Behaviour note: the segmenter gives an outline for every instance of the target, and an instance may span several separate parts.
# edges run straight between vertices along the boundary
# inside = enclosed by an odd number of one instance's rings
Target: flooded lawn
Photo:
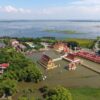
[[[97,73],[90,70],[80,65],[76,67],[78,68],[74,71],[69,71],[66,69],[69,62],[65,61],[66,60],[57,61],[56,64],[59,65],[60,63],[60,66],[54,69],[47,71],[39,64],[37,62],[40,58],[43,53],[50,55],[50,57],[56,58],[61,56],[61,54],[56,53],[58,52],[52,51],[45,51],[47,52],[42,52],[44,53],[40,52],[34,53],[31,57],[32,60],[35,61],[35,62],[39,68],[43,73],[43,74],[47,76],[47,79],[39,83],[38,85],[47,85],[52,87],[53,86],[62,85],[66,87],[100,87],[100,74],[97,74]]]

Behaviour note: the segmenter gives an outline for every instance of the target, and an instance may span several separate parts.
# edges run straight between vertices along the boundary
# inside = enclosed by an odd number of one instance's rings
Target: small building
[[[47,51],[49,46],[50,46],[49,43],[45,42],[41,42],[41,46],[42,44]]]
[[[59,52],[70,52],[70,50],[68,46],[64,43],[60,42],[54,44],[54,49]]]
[[[83,63],[82,62],[79,58],[78,59],[76,55],[69,53],[68,55],[64,57],[64,61],[65,60],[69,61],[68,68],[70,70],[74,70],[78,67],[76,66]]]
[[[24,51],[26,48],[26,46],[22,45],[24,44],[18,43],[20,42],[15,39],[12,39],[11,42],[11,46],[17,50],[18,51]]]
[[[35,48],[37,46],[32,42],[26,42],[27,45],[32,48]]]
[[[4,43],[0,42],[0,48],[5,48],[6,45]]]
[[[18,46],[19,45],[19,41],[18,41],[15,39],[11,39],[11,46],[14,47]]]
[[[7,69],[9,67],[9,63],[2,63],[4,64],[0,64],[0,74],[3,74],[5,69]]]
[[[22,44],[20,44],[18,45],[21,51],[25,51],[26,48],[27,47]]]
[[[41,60],[40,58],[39,62],[46,70],[47,68],[47,70],[56,68],[58,66],[54,63],[53,59],[48,56],[44,54],[43,56],[42,54]]]

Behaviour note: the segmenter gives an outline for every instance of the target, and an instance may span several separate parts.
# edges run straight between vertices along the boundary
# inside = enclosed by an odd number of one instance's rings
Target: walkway
[[[61,56],[58,58],[53,59],[54,62],[62,60],[63,58],[67,56],[67,54],[66,54],[62,56]]]
[[[96,72],[100,74],[100,64],[93,62],[83,58],[79,57],[79,58],[83,60],[83,64],[82,65],[89,69],[91,69],[91,70]]]

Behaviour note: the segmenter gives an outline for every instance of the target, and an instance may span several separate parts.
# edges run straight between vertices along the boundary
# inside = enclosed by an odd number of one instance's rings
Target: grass
[[[72,34],[79,33],[77,31],[71,30],[51,30],[53,29],[50,30],[48,29],[43,31],[47,32],[51,32],[60,33]]]
[[[75,88],[74,86],[74,88],[72,87],[70,88],[68,88],[72,95],[72,97],[73,99],[71,100],[100,100],[100,88],[96,88],[84,87]],[[33,89],[34,90],[33,93],[26,94],[29,95],[31,97],[35,97],[35,99],[40,98],[42,99],[40,100],[46,100],[41,96],[43,95],[39,90],[40,87],[44,87],[39,85],[35,85],[32,83],[20,83],[19,88],[20,91],[29,89]],[[17,96],[18,97],[24,94],[25,93],[20,92],[19,93],[15,95],[16,96],[12,98],[15,100],[17,100]],[[52,87],[47,87],[50,88],[54,88]]]
[[[92,39],[83,39],[73,38],[69,38],[65,40],[69,42],[72,41],[74,41],[78,43],[81,47],[85,47],[89,48],[90,47],[94,44],[94,40]]]
[[[70,91],[72,94],[72,96],[73,100],[100,100],[100,88],[71,88]]]

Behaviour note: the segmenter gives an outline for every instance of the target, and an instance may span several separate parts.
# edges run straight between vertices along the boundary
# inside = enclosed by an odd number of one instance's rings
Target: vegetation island
[[[100,68],[100,36],[96,39],[66,39],[60,40],[53,37],[33,38],[19,38],[1,37],[0,40],[0,100],[100,100]],[[65,33],[75,33],[77,32],[71,31],[62,31]],[[47,30],[49,31],[56,32],[56,30]]]
[[[47,29],[43,31],[48,32],[53,33],[51,32],[58,33],[63,33],[70,34],[74,34],[79,33],[77,31],[73,30],[61,30],[51,29]]]

